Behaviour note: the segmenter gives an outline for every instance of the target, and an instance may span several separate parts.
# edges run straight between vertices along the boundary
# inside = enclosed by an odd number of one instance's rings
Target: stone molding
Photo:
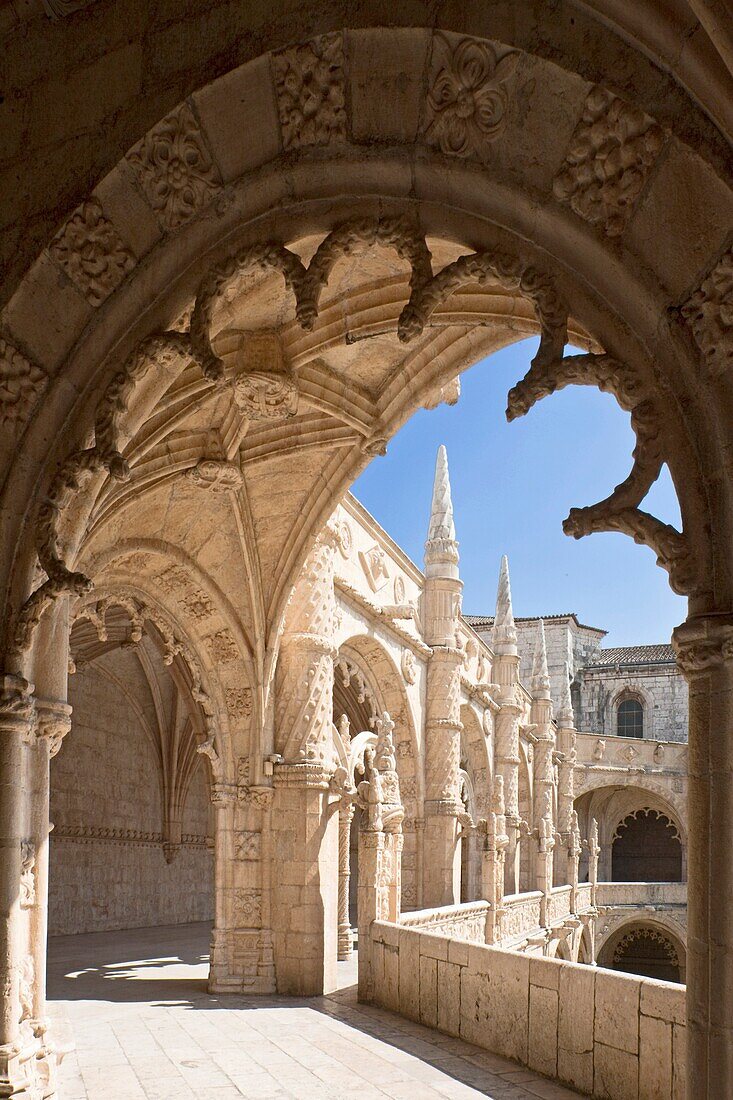
[[[62,746],[63,739],[70,732],[72,723],[72,706],[65,702],[36,699],[37,722],[36,733],[39,742],[43,741],[47,744],[50,758],[56,756]]]
[[[47,385],[47,376],[41,369],[27,358],[8,340],[0,336],[0,423],[5,427],[16,428],[24,426],[32,414]]]

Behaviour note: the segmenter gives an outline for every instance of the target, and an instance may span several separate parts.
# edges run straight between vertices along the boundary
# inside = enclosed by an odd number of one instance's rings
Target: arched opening
[[[9,667],[65,698],[65,679],[43,646],[31,647],[40,615],[50,621],[84,568],[97,579],[89,546],[103,527],[115,542],[144,498],[150,538],[172,535],[181,554],[208,556],[230,601],[236,639],[219,623],[207,633],[218,668],[236,663],[231,651],[249,649],[254,669],[256,734],[249,745],[243,724],[217,784],[231,836],[236,807],[253,852],[268,847],[268,812],[286,834],[282,808],[297,803],[302,821],[323,811],[329,779],[315,775],[333,742],[330,717],[329,665],[328,617],[313,616],[313,631],[292,629],[278,656],[280,633],[298,570],[344,487],[422,401],[430,402],[471,362],[523,332],[542,331],[534,378],[511,397],[513,416],[567,381],[590,380],[614,391],[639,428],[637,463],[622,491],[597,507],[570,514],[569,531],[622,530],[653,547],[679,590],[693,593],[696,609],[728,613],[726,538],[715,539],[721,567],[712,569],[705,532],[713,528],[704,491],[723,466],[727,404],[703,400],[719,371],[702,372],[695,344],[701,340],[679,297],[700,283],[722,248],[716,209],[711,230],[674,256],[680,285],[671,287],[656,251],[643,242],[663,240],[669,188],[662,172],[650,172],[643,226],[621,241],[634,205],[589,218],[585,202],[563,202],[552,181],[582,113],[585,90],[559,66],[524,84],[527,97],[557,88],[557,116],[566,122],[565,143],[546,125],[534,127],[549,136],[526,168],[523,112],[507,112],[508,127],[496,165],[480,134],[467,159],[417,129],[428,94],[430,33],[420,32],[418,79],[408,83],[413,131],[381,133],[373,103],[360,115],[359,97],[345,94],[360,36],[349,38],[349,65],[334,66],[333,117],[302,135],[290,129],[303,112],[274,110],[271,58],[264,59],[270,114],[261,114],[262,134],[244,163],[216,128],[222,85],[174,113],[165,126],[196,149],[197,185],[162,189],[145,142],[107,185],[124,247],[130,207],[145,213],[145,231],[134,235],[137,252],[118,254],[111,281],[79,295],[54,265],[68,263],[68,251],[42,256],[34,286],[10,311],[11,329],[33,360],[19,367],[30,426],[4,488],[9,502],[6,605],[17,612]],[[273,978],[271,926],[285,911],[300,915],[300,900],[277,905],[278,882],[240,856],[222,904],[232,905],[218,942],[222,969],[241,991],[242,975]],[[637,509],[666,452],[683,499],[684,536]],[[579,362],[560,364],[566,333],[567,301],[580,321],[574,335],[593,350]],[[303,992],[323,986],[320,945],[287,987]],[[381,575],[372,571],[371,607],[398,620],[400,601],[385,598]],[[198,492],[234,498],[228,532],[217,510],[190,498]],[[384,150],[421,145],[419,173]],[[44,519],[29,539],[19,534],[38,504]],[[133,352],[138,337],[169,330],[141,353]],[[240,668],[222,692],[246,690]],[[317,681],[310,711],[297,691]],[[359,134],[370,147],[369,172],[358,148]],[[544,59],[526,54],[521,63],[542,69]],[[513,829],[523,820],[511,790]],[[293,867],[301,864],[298,832],[291,853]],[[288,964],[281,927],[275,953]],[[125,464],[133,469],[132,481],[121,488]],[[319,259],[307,278],[304,265],[316,253]],[[213,387],[219,372],[228,390]],[[698,194],[699,185],[673,190]]]
[[[628,696],[623,698],[618,702],[616,710],[616,732],[619,737],[644,738],[644,709],[640,700],[635,697]]]
[[[662,926],[649,923],[641,923],[632,925],[626,924],[608,939],[599,952],[597,965],[627,973],[636,974],[659,980],[679,983],[685,981],[685,951],[677,936]]]
[[[642,809],[629,815],[618,825],[612,845],[612,880],[619,882],[682,882],[682,848],[678,831],[672,821],[664,814],[656,810]]]

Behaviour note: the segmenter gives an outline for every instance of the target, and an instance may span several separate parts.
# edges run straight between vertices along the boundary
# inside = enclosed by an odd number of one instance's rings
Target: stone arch
[[[692,593],[695,614],[731,612],[731,496],[721,484],[730,448],[730,402],[716,273],[725,263],[731,199],[720,178],[721,136],[714,130],[728,118],[718,62],[708,65],[706,36],[672,63],[654,42],[666,18],[645,8],[642,32],[610,9],[569,19],[563,4],[555,11],[490,26],[501,41],[489,44],[486,12],[469,13],[458,25],[449,15],[441,29],[404,28],[396,70],[412,72],[395,110],[380,87],[354,79],[394,39],[394,28],[344,33],[342,9],[307,23],[307,13],[287,19],[287,33],[309,54],[334,47],[337,57],[324,116],[300,133],[281,95],[291,82],[276,79],[294,53],[277,31],[266,42],[275,50],[199,90],[188,68],[182,86],[194,97],[176,108],[167,94],[162,130],[195,147],[199,173],[184,202],[158,201],[145,114],[124,121],[124,140],[142,143],[99,184],[93,197],[117,234],[107,285],[78,287],[78,271],[58,277],[68,251],[53,249],[51,218],[39,237],[49,245],[8,304],[3,318],[3,356],[22,380],[20,414],[12,413],[17,459],[3,486],[7,523],[0,587],[11,615],[3,630],[7,669],[39,681],[28,639],[36,620],[63,591],[78,592],[85,582],[75,573],[74,550],[61,558],[52,521],[70,508],[68,489],[77,495],[74,532],[84,526],[83,482],[96,493],[106,475],[123,476],[125,443],[169,385],[132,355],[139,341],[177,324],[215,263],[236,251],[274,246],[251,257],[309,289],[312,309],[325,278],[313,286],[283,248],[302,261],[358,210],[360,217],[416,217],[441,268],[419,306],[454,279],[459,288],[442,318],[467,329],[453,345],[418,343],[364,392],[314,365],[337,342],[342,356],[351,328],[301,336],[292,304],[254,287],[251,316],[290,329],[289,363],[300,358],[303,391],[319,402],[295,431],[278,424],[253,432],[245,448],[248,463],[289,480],[279,523],[260,522],[262,589],[259,594],[264,726],[282,616],[298,569],[338,494],[425,397],[481,355],[522,332],[542,330],[546,338],[534,376],[512,396],[512,414],[524,412],[537,397],[579,377],[618,390],[644,440],[632,475],[603,506],[570,514],[567,529],[574,536],[611,526],[653,546],[680,590]],[[444,126],[424,125],[436,52],[447,44],[451,60],[467,34],[494,65],[515,48],[522,82],[509,95],[500,145],[457,148],[436,138]],[[608,43],[607,18],[613,27],[613,67],[625,73],[624,92],[644,117],[639,194],[629,197],[618,180],[607,188],[611,208],[598,210],[562,160],[589,110],[624,109],[612,91],[590,87]],[[548,273],[558,300],[570,302],[579,328],[594,339],[592,357],[560,366],[545,357],[564,336],[549,314],[538,318],[506,284],[492,307],[504,319],[491,334],[472,329],[472,317],[482,317],[496,271],[484,264],[477,292],[463,293],[467,262],[440,278],[468,250],[508,257],[497,278],[534,291]],[[391,325],[380,350],[390,347],[416,265],[405,261],[398,273],[384,271],[371,290],[394,308],[360,315],[357,333],[381,337],[377,321]],[[665,457],[680,497],[684,535],[659,524],[637,508]],[[241,91],[256,108],[259,81],[267,90],[268,111],[255,111],[258,141],[241,132]],[[134,408],[120,412],[121,430],[106,430],[128,394],[112,381],[125,361],[136,374]],[[175,374],[191,348],[173,337],[148,349]],[[203,393],[217,369],[199,340],[200,373],[193,380]],[[39,548],[52,573],[36,587],[34,573]],[[322,293],[319,318],[334,326],[335,305]],[[423,319],[414,308],[401,332],[411,336]],[[131,250],[127,208],[142,222]],[[109,166],[121,152],[112,146],[95,162]],[[672,255],[665,249],[672,220],[679,226]],[[226,304],[212,334],[224,342]],[[79,179],[93,179],[92,157],[79,169]],[[335,35],[326,42],[304,39],[318,31]],[[336,425],[322,407],[345,413]],[[221,47],[216,72],[232,52]]]
[[[340,645],[336,664],[343,656],[359,670],[380,714],[386,709],[395,724],[394,738],[400,790],[405,813],[403,824],[402,902],[405,909],[411,909],[420,903],[422,853],[420,847],[422,834],[417,823],[422,818],[423,790],[423,762],[411,707],[400,670],[382,643],[373,637],[366,635],[353,635]],[[367,735],[360,743],[361,754],[371,738],[369,731],[358,731]],[[338,666],[334,676],[339,675]]]
[[[177,268],[187,268],[188,290],[184,290],[183,286],[176,286],[175,290],[171,287],[171,298],[178,296],[176,309],[190,300],[191,293],[196,284],[198,273],[194,257],[201,253],[205,241],[208,246],[213,235],[220,238],[227,233],[232,223],[229,219],[229,210],[223,209],[220,213],[219,223],[215,228],[210,224],[204,215],[209,200],[213,200],[217,192],[217,185],[213,185],[207,189],[202,183],[202,200],[196,204],[197,210],[187,212],[187,217],[181,220],[186,223],[174,226],[175,230],[177,258]],[[550,255],[556,250],[560,248],[560,241],[567,238],[567,216],[562,212],[553,209],[556,219],[556,224],[551,226],[551,218],[537,232],[544,237],[540,246]],[[97,307],[97,312],[93,319],[95,323],[91,326],[91,319],[84,313],[83,321],[87,326],[95,327],[95,339],[99,340],[100,334],[98,321],[111,309],[112,302],[127,295],[131,290],[138,270],[133,269],[118,289],[108,294],[103,305]],[[318,287],[323,281],[317,271],[308,275],[302,273],[298,267],[296,261],[288,261],[290,267],[280,262],[280,268],[286,272],[290,285],[294,286],[296,290],[310,292],[313,300],[312,286]],[[695,513],[704,511],[701,494],[699,500],[695,503],[693,486],[687,484],[691,479],[678,477],[679,483],[678,487],[682,494],[686,498],[683,502],[683,513],[686,513],[686,523],[693,526],[697,518]],[[573,241],[576,265],[580,263],[580,256],[582,252],[583,263],[591,260],[589,253],[599,246],[599,240],[579,222],[574,222],[575,233],[583,240],[583,248],[579,249],[577,240]],[[461,269],[456,268],[451,274],[452,283],[447,276],[442,277],[442,282],[432,285],[428,297],[428,306],[437,293],[438,297],[443,289],[443,284],[453,287],[458,279],[459,284],[463,268],[470,269],[470,265],[463,264]],[[184,125],[183,119],[185,118],[185,125],[189,127],[188,135],[190,140],[195,142],[199,139],[196,133],[196,123],[191,121],[190,107],[182,108],[171,116],[177,125]],[[331,238],[332,244],[328,247],[345,247],[345,243],[351,248],[353,240],[344,234],[343,223],[326,227],[332,230]],[[456,175],[456,179],[462,174],[466,166],[455,157],[451,158],[442,151],[435,151],[434,156],[439,159],[445,158],[452,174]],[[388,425],[388,431],[393,431],[404,418],[403,413],[398,413],[397,408],[393,411],[398,415],[392,415],[385,406],[386,415],[382,415],[381,420]],[[300,146],[299,151],[295,156],[295,160],[300,162],[294,166],[293,178],[298,175],[298,169],[303,165],[307,164],[308,154],[306,146]],[[231,182],[232,193],[231,208],[237,208],[236,215],[237,219],[241,224],[241,209],[237,207],[239,199],[237,188],[240,183]],[[651,529],[647,520],[638,520],[635,532],[638,538],[646,537]],[[371,245],[378,237],[373,229],[368,229],[365,236],[362,232],[358,243]],[[156,260],[162,261],[157,265],[165,268],[165,263],[162,258],[166,247],[166,241],[159,241],[155,248]],[[218,98],[221,102],[224,92],[224,85],[220,87],[211,89],[206,98],[213,103]],[[628,263],[624,272],[626,283],[639,272],[639,265]],[[572,295],[566,295],[577,299],[579,304],[584,297],[584,288],[579,281],[572,288]],[[66,333],[66,343],[69,348],[76,338],[79,325],[79,317],[69,318],[69,323],[77,322],[77,331]],[[27,565],[25,577],[22,567],[14,583],[22,590],[23,586],[27,588]],[[19,324],[22,313],[15,302],[15,308],[11,310],[11,314],[16,320],[16,325],[23,329],[25,325]],[[669,545],[675,547],[674,554],[677,554],[678,544],[669,532],[665,532],[664,537]],[[450,366],[445,365],[445,374],[451,373],[455,374],[457,369],[461,367],[460,363],[453,362]],[[411,323],[413,328],[417,323],[416,318],[421,317],[420,309],[413,308],[411,315]],[[186,341],[174,340],[176,347],[172,354],[180,355]],[[437,367],[434,367],[436,373],[430,384],[431,389],[440,383],[441,377]],[[379,231],[384,239],[392,239],[390,235],[391,231],[380,222],[381,229]],[[632,308],[633,297],[627,293],[623,295],[625,309]],[[227,172],[219,165],[213,166],[214,176],[218,173],[220,178],[227,176]],[[303,539],[300,551],[301,556],[305,552],[306,534],[306,525],[302,524]],[[481,350],[474,339],[470,358],[474,359]],[[141,155],[144,161],[144,147],[142,153],[138,150],[133,157],[133,163],[139,166]],[[287,559],[297,556],[295,542],[285,555]],[[643,310],[639,308],[635,320],[643,329]],[[596,262],[590,264],[589,271],[593,270],[595,274],[602,269],[603,265]],[[256,246],[250,245],[250,254],[258,262],[264,262],[260,253],[252,253],[251,249]],[[610,346],[614,341],[610,331],[607,338],[603,337],[604,346]],[[157,298],[155,308],[159,316],[165,312]],[[413,259],[411,268],[413,276],[421,267]],[[690,468],[692,468],[688,460],[692,457],[689,452],[689,447],[685,446],[685,460]],[[580,520],[576,516],[571,525],[577,533],[581,533],[577,525]],[[400,244],[403,255],[409,256],[409,246]],[[284,578],[281,590],[282,598],[288,587],[288,583]],[[619,266],[618,261],[614,259],[614,277],[619,274]],[[629,324],[629,318],[625,318],[627,331],[633,330],[635,326]],[[424,389],[428,388],[428,380],[425,376],[420,384]],[[459,263],[459,259],[447,262],[445,266],[446,270],[453,264]],[[563,257],[563,261],[568,260],[568,270],[574,266],[569,257]],[[538,323],[527,317],[527,323],[530,328]],[[649,288],[645,288],[645,293],[640,295],[640,305],[642,299],[650,293]],[[320,254],[323,243],[323,238],[320,245],[316,245],[316,255]],[[545,333],[547,337],[549,330],[546,317],[544,322],[540,323],[545,325]],[[677,345],[673,351],[678,357],[682,349]],[[665,362],[665,357],[661,354],[656,357],[658,362]],[[518,208],[516,208],[515,217],[511,220],[517,225]],[[526,292],[531,280],[525,280],[524,288]],[[482,188],[482,192],[492,193],[492,188]],[[173,319],[177,316],[176,310],[171,310],[170,314]],[[164,272],[168,277],[167,282],[171,286],[170,272]],[[283,138],[281,133],[278,138],[275,134],[276,144]],[[599,328],[609,328],[608,323],[600,324]],[[553,164],[553,158],[548,155],[547,162]],[[379,140],[379,134],[374,134],[372,140]],[[318,526],[314,521],[310,526],[311,530]],[[491,172],[490,167],[485,164],[485,172]],[[589,313],[594,313],[589,303],[587,303]],[[404,408],[404,414],[409,416],[409,408]],[[349,478],[358,470],[352,469],[349,474]],[[311,316],[306,309],[305,316],[309,320]],[[266,262],[271,266],[273,262],[269,257]],[[23,287],[18,292],[23,299]],[[665,553],[660,555],[666,559],[670,556]],[[592,285],[594,279],[590,278],[588,285]],[[202,217],[193,216],[200,211]],[[675,409],[673,414],[677,416],[679,409]],[[656,535],[662,536],[662,532],[657,530]],[[226,110],[225,102],[219,104]],[[403,331],[407,334],[408,328],[404,326]],[[511,134],[509,134],[507,140],[511,143]],[[298,187],[296,182],[294,189],[297,193]],[[23,343],[22,337],[18,336],[19,342]],[[305,293],[305,300],[308,301],[308,293]],[[468,187],[469,183],[468,177],[465,182]],[[494,211],[494,216],[498,216],[498,211]],[[63,413],[63,408],[59,407],[59,412]],[[188,249],[182,246],[185,241]],[[207,364],[206,353],[203,359]],[[302,306],[303,292],[300,296]],[[658,340],[659,336],[655,329],[655,334]],[[303,319],[303,312],[301,308],[301,319]],[[41,370],[46,369],[46,366],[41,366]],[[205,116],[207,111],[202,107]],[[297,233],[293,224],[293,232]],[[328,241],[328,233],[324,239]],[[201,316],[203,311],[199,311],[199,317]],[[691,417],[692,412],[690,407],[689,413]],[[279,620],[276,613],[275,621]],[[170,119],[166,125],[171,125]],[[508,203],[510,209],[513,203]],[[655,269],[650,264],[650,270]],[[674,461],[672,465],[679,465]],[[148,269],[148,278],[151,273]],[[288,219],[283,215],[284,221]],[[600,317],[595,318],[600,322]],[[124,172],[118,174],[124,176]],[[127,166],[125,171],[130,170]],[[47,364],[49,370],[52,368]],[[546,185],[551,181],[547,180]],[[458,235],[455,239],[460,239]],[[25,293],[27,299],[27,289]],[[415,388],[411,387],[415,393]],[[619,281],[624,282],[623,278]],[[277,262],[275,266],[277,270]]]
[[[593,948],[591,934],[588,924],[585,924],[578,940],[578,951],[577,962],[582,964],[589,965],[593,964]]]
[[[462,725],[461,738],[461,754],[471,781],[475,798],[476,820],[487,815],[490,802],[493,765],[486,736],[483,725],[477,714],[474,706],[470,704],[462,704],[460,710],[460,720]]]
[[[628,816],[639,811],[650,810],[663,815],[670,821],[680,839],[682,859],[682,877],[686,877],[686,851],[687,843],[686,816],[684,808],[678,806],[678,798],[660,784],[649,782],[643,775],[634,776],[634,783],[621,787],[606,785],[597,787],[578,796],[574,804],[578,814],[582,834],[587,836],[592,818],[598,821],[601,852],[599,859],[599,881],[612,881],[612,847],[618,826]],[[583,852],[581,860],[581,879],[587,875],[587,852]]]
[[[612,859],[611,864],[613,881],[642,881],[677,882],[682,881],[682,848],[679,834],[670,819],[659,810],[644,809],[631,812],[617,827],[612,842]]]
[[[597,950],[598,965],[613,969],[622,969],[628,972],[685,983],[687,950],[677,928],[662,914],[655,914],[652,919],[633,917],[623,920],[602,938]],[[633,954],[622,960],[623,948],[636,938],[646,939],[663,947],[663,952],[650,952],[659,958],[651,958],[651,967],[634,968]],[[673,977],[668,974],[668,968],[676,969],[678,975]]]
[[[530,890],[534,888],[533,875],[533,853],[532,840],[529,834],[534,826],[533,797],[533,747],[522,738],[520,742],[520,758],[518,778],[519,811],[520,817],[526,824],[526,828],[522,831],[519,843],[519,873],[520,891]]]

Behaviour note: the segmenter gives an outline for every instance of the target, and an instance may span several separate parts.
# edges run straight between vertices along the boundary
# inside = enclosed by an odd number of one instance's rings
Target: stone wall
[[[185,804],[182,824],[184,836],[199,838],[185,841],[171,864],[166,863],[162,847],[160,769],[154,747],[130,698],[144,701],[143,684],[128,683],[128,694],[92,667],[71,678],[72,729],[51,768],[51,822],[49,931],[54,934],[149,926],[211,919],[213,912],[213,855],[206,843],[209,809],[206,775],[202,763],[197,766]]]
[[[535,958],[502,949],[456,941],[442,935],[375,921],[371,931],[374,999],[380,1006],[475,1044],[602,1100],[684,1100],[685,1050],[685,988],[548,958]]]
[[[587,668],[582,671],[580,729],[596,732],[606,736],[615,736],[617,732],[616,715],[617,700],[626,691],[638,697],[644,708],[644,738],[675,742],[686,742],[688,731],[688,691],[686,682],[675,665],[647,669],[640,667],[633,670],[607,668],[599,669]]]

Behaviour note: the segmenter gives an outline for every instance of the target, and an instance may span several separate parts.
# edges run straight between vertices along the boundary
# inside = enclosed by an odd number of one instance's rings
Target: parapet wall
[[[373,1003],[506,1057],[601,1100],[685,1100],[685,988],[680,986],[544,957],[533,957],[496,947],[460,941],[434,931],[425,931],[386,922],[374,922],[371,929]]]

